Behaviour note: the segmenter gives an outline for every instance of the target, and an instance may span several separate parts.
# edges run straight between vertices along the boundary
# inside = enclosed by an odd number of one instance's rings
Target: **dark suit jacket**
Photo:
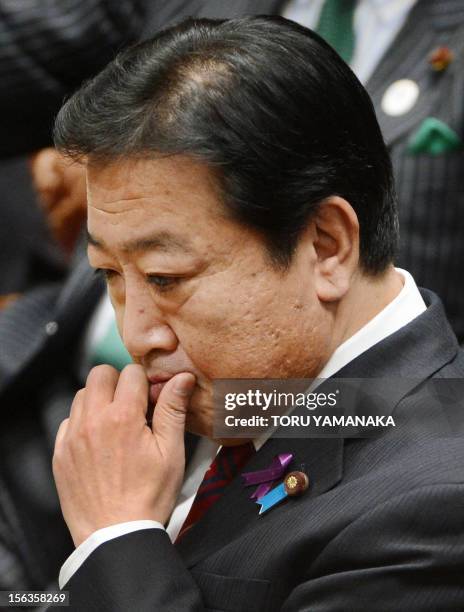
[[[433,408],[422,384],[428,379],[463,378],[464,357],[445,318],[441,303],[433,293],[422,291],[429,309],[418,318],[347,365],[337,376],[343,377],[402,378],[404,383],[391,390],[389,406],[396,419],[402,418],[402,428],[373,439],[270,439],[252,459],[245,471],[266,468],[277,453],[294,452],[296,465],[304,464],[312,485],[304,496],[284,502],[261,517],[238,476],[198,523],[174,546],[163,530],[144,530],[113,539],[95,550],[66,585],[71,597],[71,609],[84,612],[220,610],[250,612],[274,610],[324,612],[452,611],[464,609],[464,446],[462,437],[440,437],[418,433],[426,411]],[[462,431],[462,414],[453,420]]]
[[[379,122],[392,157],[398,195],[401,239],[397,264],[412,272],[419,285],[432,289],[442,298],[450,321],[460,341],[464,342],[464,291],[461,280],[464,257],[464,145],[458,150],[435,155],[424,153],[415,156],[407,151],[409,139],[426,117],[436,117],[451,127],[464,144],[464,3],[460,0],[418,0],[408,17],[406,22],[366,85],[374,104]],[[179,2],[179,13],[174,12],[174,3],[169,3],[170,13],[163,16],[168,22],[187,15],[217,18],[225,18],[250,14],[278,14],[284,5],[283,0],[194,0],[186,7],[184,2]],[[411,79],[419,84],[420,90],[419,102],[407,113],[397,117],[388,117],[380,106],[383,95],[390,85],[400,79]],[[428,61],[429,53],[441,46],[448,46],[454,54],[454,60],[444,72],[434,72]],[[149,27],[152,32],[167,22],[158,21],[155,16]]]
[[[52,475],[51,462],[56,432],[61,421],[68,416],[73,397],[82,384],[76,375],[83,331],[102,293],[104,283],[94,275],[85,258],[79,253],[67,282],[50,283],[33,289],[0,314],[0,411],[2,422],[0,432],[0,589],[44,589],[56,580],[60,565],[72,550],[72,542],[63,519]]]

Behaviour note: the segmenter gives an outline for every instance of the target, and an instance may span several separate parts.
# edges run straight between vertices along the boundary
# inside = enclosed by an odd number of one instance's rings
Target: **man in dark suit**
[[[392,267],[398,230],[390,161],[367,94],[339,57],[310,31],[274,17],[221,22],[187,22],[125,52],[67,102],[57,118],[56,139],[60,149],[87,162],[89,255],[92,267],[104,270],[122,337],[135,362],[119,374],[109,366],[94,368],[59,430],[55,446],[54,472],[63,513],[77,549],[61,568],[60,585],[70,591],[71,610],[100,610],[453,610],[464,606],[463,556],[464,446],[445,429],[436,436],[424,415],[462,429],[462,416],[432,401],[424,383],[430,379],[463,378],[464,360],[436,295],[418,289],[410,274]],[[341,378],[401,378],[384,399],[384,408],[400,425],[371,440],[279,438],[280,431],[247,441],[214,436],[213,380],[224,378],[329,378],[335,375]],[[291,452],[296,468],[310,479],[309,489],[260,516],[239,472],[266,469],[277,455]],[[201,437],[184,478],[184,429]],[[147,397],[156,406],[151,417]]]
[[[355,22],[356,40],[351,64],[371,95],[383,134],[391,155],[398,197],[401,234],[397,263],[413,273],[418,283],[435,291],[444,302],[448,317],[460,342],[464,342],[464,292],[460,283],[461,263],[464,258],[464,189],[461,177],[464,166],[464,124],[462,106],[464,91],[464,4],[458,0],[407,0],[401,2],[347,1],[338,5],[356,5]],[[331,0],[325,3],[318,0],[199,0],[181,8],[185,13],[201,17],[226,18],[251,14],[280,14],[315,29],[325,4],[336,4]],[[151,31],[165,25],[153,15]],[[373,32],[373,21],[378,22],[378,31]]]

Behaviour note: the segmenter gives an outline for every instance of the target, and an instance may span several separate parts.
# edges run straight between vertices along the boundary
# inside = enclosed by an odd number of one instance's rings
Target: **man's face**
[[[221,202],[216,180],[206,166],[182,156],[156,160],[128,161],[102,166],[88,166],[88,200],[89,258],[92,266],[107,270],[108,287],[122,338],[134,361],[142,365],[152,383],[166,380],[178,372],[189,371],[196,375],[197,381],[187,420],[187,428],[194,433],[212,435],[212,381],[218,378],[294,378],[316,376],[327,356],[329,321],[316,295],[312,281],[314,264],[317,258],[309,238],[301,241],[290,268],[283,273],[270,265],[262,238],[255,232],[229,219]]]

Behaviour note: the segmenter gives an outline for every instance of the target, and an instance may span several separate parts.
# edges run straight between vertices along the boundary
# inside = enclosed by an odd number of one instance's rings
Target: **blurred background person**
[[[0,228],[0,309],[27,290],[46,281],[63,279],[67,268],[67,259],[50,229],[48,220],[41,209],[30,171],[29,154],[52,144],[51,130],[54,117],[66,95],[73,91],[82,81],[99,71],[121,47],[138,39],[145,25],[150,3],[146,0],[123,0],[116,2],[106,2],[99,0],[0,0],[0,76],[2,83],[0,94],[0,202],[2,217]],[[54,224],[57,220],[51,214],[51,219]]]
[[[38,195],[33,184],[29,159],[25,156],[0,161],[0,209],[1,213],[0,234],[0,311],[26,291],[39,284],[50,281],[58,281],[63,278],[66,272],[66,262],[63,253],[54,239],[40,205]]]
[[[0,227],[0,310],[26,291],[45,282],[64,279],[69,261],[69,249],[61,250],[62,239],[56,240],[56,228],[63,238],[67,230],[64,223],[58,228],[56,215],[47,204],[47,195],[39,188],[41,198],[37,197],[30,171],[30,155],[52,145],[52,127],[54,118],[64,99],[86,79],[97,73],[123,47],[151,34],[166,24],[196,11],[198,2],[177,0],[171,4],[157,0],[119,0],[113,3],[102,0],[0,0],[0,76],[2,83],[0,95],[0,201],[2,216]],[[45,219],[40,204],[45,204],[49,214]]]

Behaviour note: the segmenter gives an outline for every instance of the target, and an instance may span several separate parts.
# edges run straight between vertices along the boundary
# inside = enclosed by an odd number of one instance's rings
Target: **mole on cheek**
[[[140,314],[144,314],[144,309],[139,309],[138,312]]]

